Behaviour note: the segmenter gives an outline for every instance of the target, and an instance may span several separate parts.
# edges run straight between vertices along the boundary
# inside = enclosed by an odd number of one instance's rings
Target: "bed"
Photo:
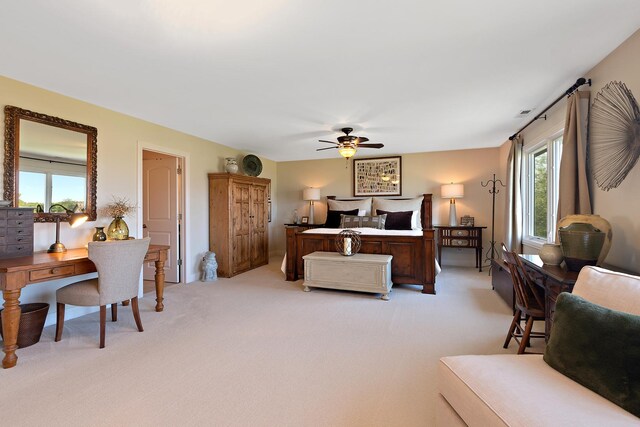
[[[416,284],[422,286],[422,293],[431,294],[436,294],[435,280],[436,276],[435,243],[435,232],[432,226],[432,194],[423,194],[420,212],[422,230],[412,230],[405,233],[379,233],[385,230],[375,230],[361,235],[361,253],[392,255],[391,270],[393,284]],[[339,229],[328,229],[322,228],[305,230],[300,227],[287,227],[286,232],[286,280],[293,281],[303,278],[304,274],[304,267],[303,256],[316,251],[335,252],[335,236]],[[337,199],[333,196],[329,196],[328,200],[339,200],[350,201],[359,199]]]

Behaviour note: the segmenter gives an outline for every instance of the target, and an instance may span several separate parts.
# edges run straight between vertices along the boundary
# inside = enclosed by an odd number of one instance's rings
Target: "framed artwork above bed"
[[[401,156],[376,158],[360,159],[354,159],[353,195],[356,197],[361,196],[402,196],[401,166]]]

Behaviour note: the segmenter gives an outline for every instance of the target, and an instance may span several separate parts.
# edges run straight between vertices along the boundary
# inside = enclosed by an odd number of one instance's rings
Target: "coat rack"
[[[491,262],[495,257],[496,253],[495,242],[495,204],[496,194],[500,192],[499,188],[496,188],[496,183],[503,187],[506,187],[500,179],[496,179],[496,175],[493,173],[493,179],[489,180],[485,183],[486,182],[481,182],[482,187],[487,187],[491,183],[491,187],[488,192],[492,195],[492,215],[491,236],[490,247],[487,252],[484,262],[489,261],[489,265],[488,274],[491,275],[492,264]]]

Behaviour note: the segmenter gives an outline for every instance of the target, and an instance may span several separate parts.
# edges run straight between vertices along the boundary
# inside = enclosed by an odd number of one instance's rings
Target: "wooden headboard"
[[[423,199],[421,207],[421,220],[424,230],[433,228],[432,215],[432,194],[423,194]],[[362,200],[368,198],[368,197],[341,198],[337,198],[337,196],[327,196],[327,199],[333,200],[346,201]],[[412,198],[384,198],[390,200],[409,200]]]

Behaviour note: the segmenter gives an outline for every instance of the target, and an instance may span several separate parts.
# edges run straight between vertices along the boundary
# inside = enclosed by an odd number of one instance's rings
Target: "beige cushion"
[[[640,419],[597,394],[566,377],[548,366],[543,360],[541,355],[501,355],[473,356],[442,357],[438,367],[439,390],[442,395],[469,426],[624,426],[639,425]]]
[[[390,212],[400,212],[411,211],[413,212],[411,221],[412,229],[417,230],[422,230],[421,215],[420,216],[423,197],[418,197],[413,199],[401,200],[386,199],[374,197],[372,207],[373,214],[375,215],[378,209]]]
[[[328,199],[327,201],[329,210],[337,211],[341,211],[357,209],[365,212],[359,212],[358,215],[371,215],[371,210],[372,198],[370,197],[365,199],[348,201],[336,200]]]
[[[632,314],[640,315],[640,277],[615,272],[598,267],[586,266],[580,272],[572,293],[580,296],[593,303],[615,310],[621,311]]]
[[[437,398],[436,419],[436,426],[447,427],[466,427],[467,425],[460,417],[442,395],[439,394]]]
[[[56,298],[58,303],[80,306],[96,306],[100,305],[100,296],[98,288],[98,278],[81,281],[57,289],[56,294]]]
[[[340,228],[366,228],[385,229],[386,215],[370,216],[363,216],[341,215]]]

